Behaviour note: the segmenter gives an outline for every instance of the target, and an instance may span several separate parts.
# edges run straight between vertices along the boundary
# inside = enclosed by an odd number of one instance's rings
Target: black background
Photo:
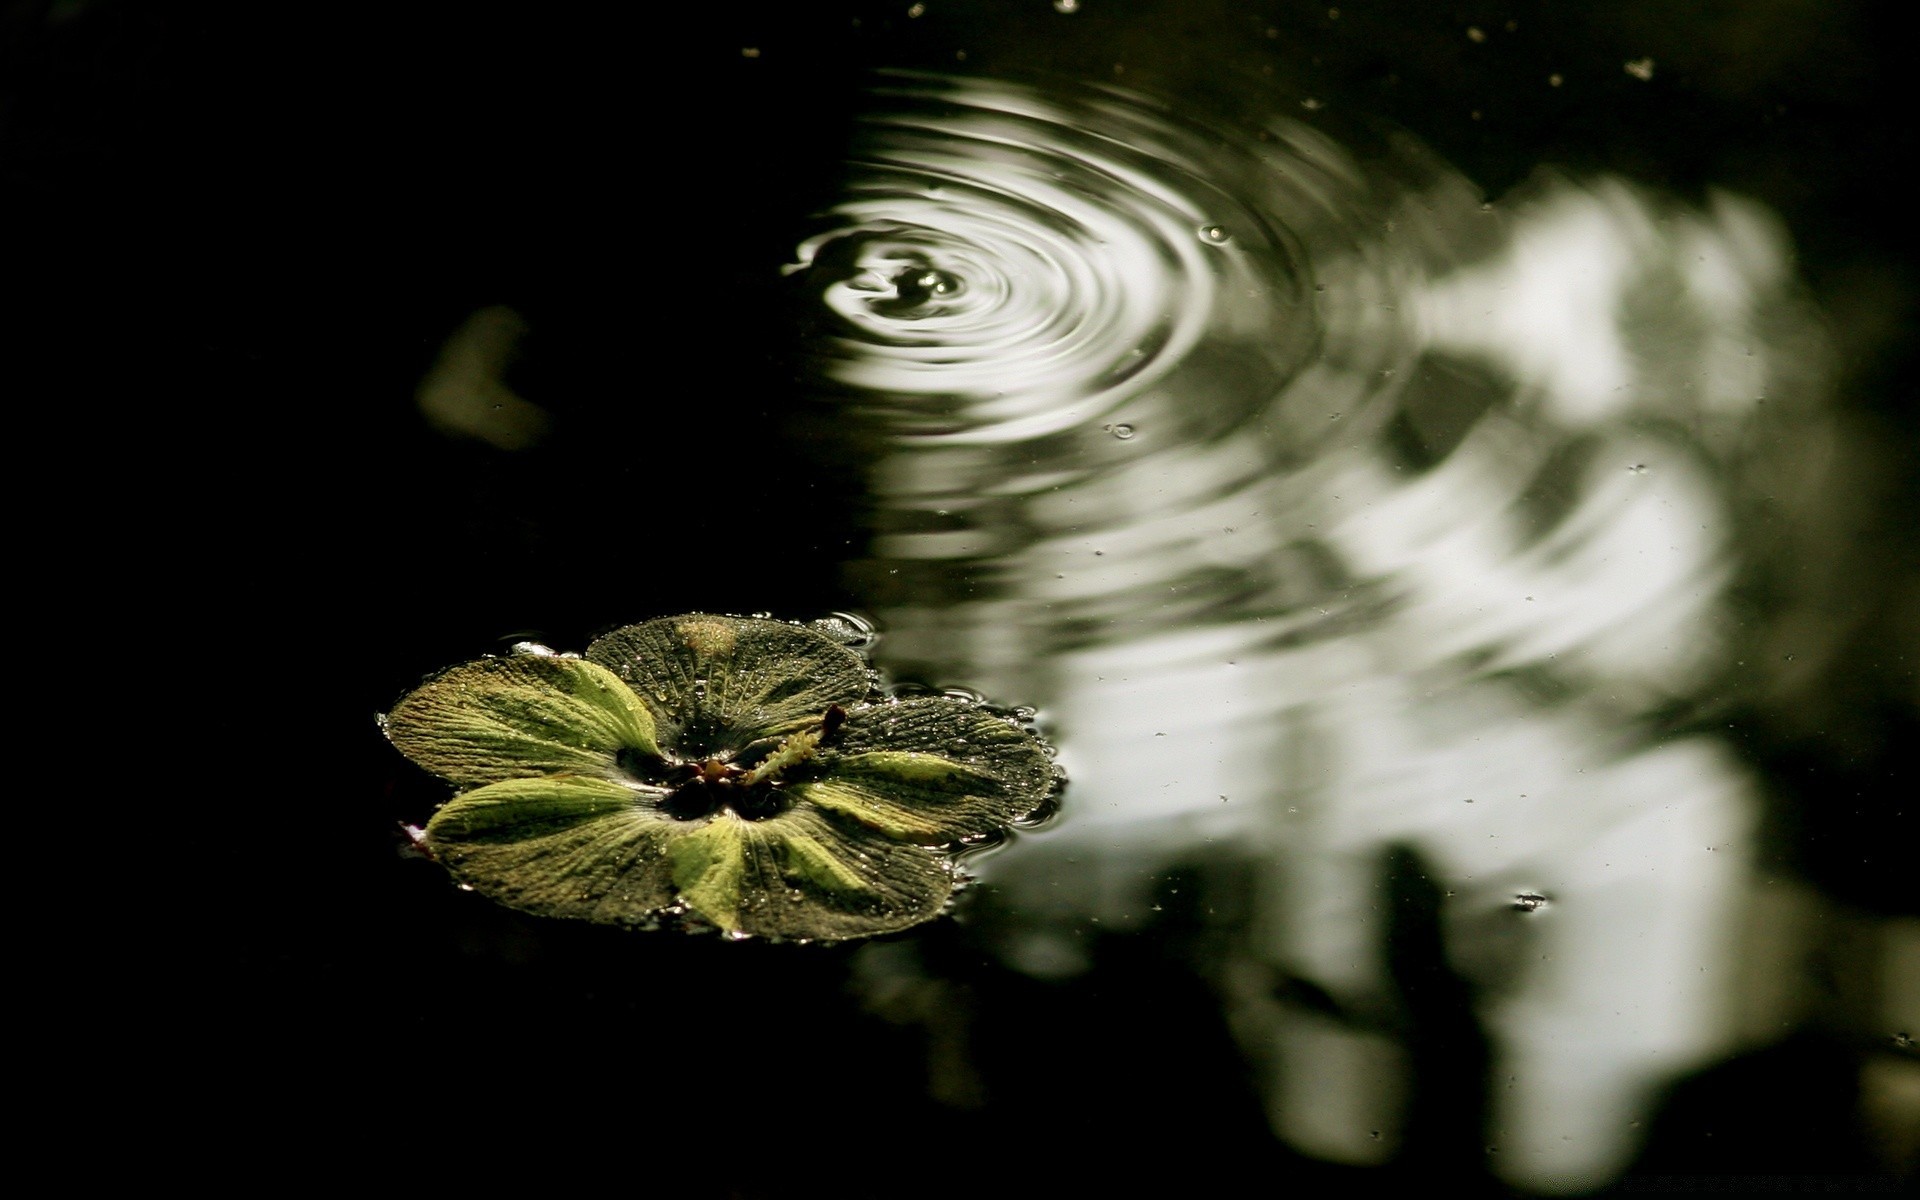
[[[155,1136],[152,1163],[204,1175],[287,1167],[407,1181],[528,1173],[554,1187],[591,1179],[694,1196],[834,1189],[862,1196],[1109,1186],[1165,1173],[1192,1195],[1249,1186],[1373,1190],[1449,1181],[1491,1191],[1471,1137],[1427,1139],[1399,1172],[1343,1172],[1298,1161],[1273,1143],[1210,998],[1151,943],[1103,942],[1096,974],[1049,986],[993,970],[949,923],[920,938],[929,974],[968,980],[986,1107],[958,1111],[927,1099],[921,1037],[864,1012],[846,985],[848,949],[749,947],[542,925],[450,891],[437,868],[397,856],[396,821],[422,818],[440,794],[385,746],[372,719],[424,673],[532,634],[571,649],[607,626],[688,609],[810,616],[851,605],[839,567],[861,549],[860,480],[814,445],[781,436],[797,402],[794,310],[778,279],[804,217],[833,198],[842,145],[870,68],[1049,73],[1123,83],[1228,112],[1315,97],[1332,116],[1403,125],[1496,197],[1543,164],[1620,173],[1694,199],[1721,185],[1780,211],[1837,339],[1842,410],[1886,450],[1861,538],[1887,569],[1860,578],[1862,623],[1839,695],[1847,729],[1786,739],[1755,714],[1751,755],[1775,773],[1795,863],[1831,893],[1875,911],[1913,911],[1911,789],[1910,639],[1916,496],[1909,60],[1886,5],[1775,0],[1741,5],[1345,3],[1089,0],[1069,16],[1047,3],[755,3],[677,7],[550,3],[234,4],[96,1],[9,9],[0,32],[5,220],[15,245],[18,361],[45,353],[55,372],[20,371],[12,387],[22,444],[67,456],[56,496],[23,496],[33,553],[111,619],[66,613],[77,643],[135,674],[165,744],[136,768],[160,809],[126,827],[148,869],[112,903],[140,950],[87,993],[126,1049],[81,1072],[81,1110]],[[1688,1085],[1663,1112],[1642,1174],[1867,1171],[1840,1058],[1798,1041]],[[511,304],[533,328],[514,386],[556,415],[555,437],[520,456],[447,440],[418,419],[411,392],[445,337],[474,309]],[[1428,1130],[1473,1123],[1474,1086],[1423,1100]],[[48,524],[32,506],[80,499],[94,515]],[[1470,1069],[1478,1052],[1466,1036],[1444,1071]]]

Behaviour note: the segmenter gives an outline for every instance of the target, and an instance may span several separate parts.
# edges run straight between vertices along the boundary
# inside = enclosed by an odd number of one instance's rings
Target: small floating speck
[[[1230,233],[1222,226],[1216,224],[1199,227],[1198,234],[1203,241],[1217,245],[1227,243],[1230,239]]]
[[[1080,7],[1079,0],[1053,0],[1053,7],[1055,11],[1064,14],[1071,14],[1077,12]]]
[[[1515,894],[1512,904],[1516,910],[1524,912],[1536,912],[1548,904],[1548,897],[1542,894],[1530,892],[1523,892]]]
[[[1630,75],[1642,81],[1650,81],[1654,74],[1655,62],[1653,58],[1649,56],[1623,63],[1623,69]]]

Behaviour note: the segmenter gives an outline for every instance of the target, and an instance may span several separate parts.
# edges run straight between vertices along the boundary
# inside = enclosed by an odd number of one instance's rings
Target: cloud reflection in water
[[[1816,402],[1821,340],[1794,296],[1786,241],[1765,211],[1730,196],[1692,210],[1617,181],[1546,178],[1494,211],[1463,180],[1406,145],[1362,163],[1312,128],[1284,119],[1246,136],[1208,129],[1117,91],[1048,94],[987,82],[909,80],[891,85],[857,155],[849,194],[791,269],[829,314],[819,368],[844,409],[877,431],[873,557],[858,567],[894,670],[1041,702],[1073,781],[1058,823],[979,864],[1014,914],[1007,961],[1044,975],[1078,966],[1059,929],[1096,916],[1110,929],[1144,922],[1154,880],[1172,864],[1226,853],[1256,864],[1255,918],[1213,970],[1245,1052],[1263,1068],[1275,1129],[1303,1152],[1347,1163],[1389,1158],[1412,1069],[1387,958],[1386,864],[1412,860],[1439,888],[1447,962],[1470,987],[1493,1054],[1488,1135],[1510,1182],[1547,1191],[1592,1186],[1623,1167],[1657,1088],[1731,1048],[1738,912],[1753,856],[1757,786],[1706,726],[1734,655],[1738,477],[1764,402],[1791,413]]]

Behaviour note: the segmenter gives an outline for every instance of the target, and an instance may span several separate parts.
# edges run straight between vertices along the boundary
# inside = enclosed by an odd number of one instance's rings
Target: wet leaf
[[[481,660],[435,676],[397,704],[386,725],[394,745],[423,766],[471,789],[449,800],[426,826],[424,844],[462,883],[501,903],[536,914],[646,927],[677,916],[739,936],[836,941],[904,929],[939,914],[959,880],[948,852],[960,843],[996,833],[1043,802],[1055,783],[1050,759],[1031,731],[976,704],[946,697],[867,703],[872,677],[860,655],[818,630],[774,621],[693,614],[626,627],[596,641],[585,659],[537,656]]]
[[[477,784],[563,772],[607,776],[622,750],[647,756],[657,755],[654,718],[619,679],[603,667],[578,659],[527,655],[485,659],[444,671],[405,697],[388,716],[386,730],[396,747],[423,768],[459,784]]]
[[[673,726],[679,737],[699,744],[688,747],[702,753],[734,752],[761,738],[786,734],[816,722],[830,705],[852,706],[866,699],[870,685],[869,671],[858,653],[814,629],[771,620],[690,614],[621,628],[598,639],[586,651],[586,659],[605,666],[629,684],[662,724]]]
[[[779,818],[757,823],[725,817],[674,844],[675,876],[687,904],[710,923],[731,933],[799,940],[841,940],[903,930],[940,914],[957,879],[943,856],[920,846],[897,844],[836,825],[802,806]]]
[[[1039,741],[1024,728],[975,705],[947,698],[926,698],[873,706],[851,715],[833,748],[817,752],[815,778],[793,784],[793,789],[816,806],[898,839],[931,846],[994,833],[1038,807],[1052,789],[1052,765]]]
[[[666,848],[675,834],[674,824],[640,793],[609,781],[572,776],[499,782],[458,796],[437,812],[427,827],[428,846],[456,877],[497,902],[536,914],[618,924],[647,924],[676,900]]]

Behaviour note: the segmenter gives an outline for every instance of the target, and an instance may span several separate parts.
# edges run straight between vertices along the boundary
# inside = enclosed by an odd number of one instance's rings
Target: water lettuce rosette
[[[820,628],[773,620],[692,614],[623,627],[594,641],[582,657],[538,651],[478,660],[441,672],[401,699],[383,721],[388,738],[408,759],[463,788],[425,825],[424,846],[462,883],[506,906],[540,915],[650,928],[669,917],[690,918],[733,936],[835,941],[901,930],[940,914],[958,881],[954,850],[997,833],[1044,803],[1056,777],[1045,747],[1027,727],[982,705],[943,695],[903,699],[880,695],[862,655]]]

